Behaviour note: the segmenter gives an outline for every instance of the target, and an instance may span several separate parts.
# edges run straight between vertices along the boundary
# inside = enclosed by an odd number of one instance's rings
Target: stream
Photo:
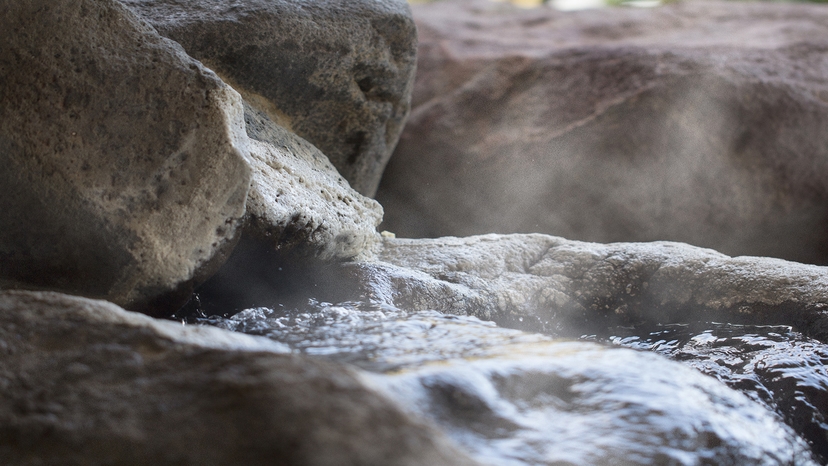
[[[828,458],[828,345],[805,337],[787,327],[705,323],[637,328],[610,328],[603,334],[587,335],[574,339],[510,329],[474,317],[449,315],[432,311],[410,312],[385,305],[360,302],[324,303],[311,300],[305,307],[249,308],[232,316],[190,318],[191,322],[266,337],[285,344],[296,351],[358,366],[362,379],[410,412],[434,422],[482,463],[494,465],[610,465],[667,464],[801,465],[824,464]]]

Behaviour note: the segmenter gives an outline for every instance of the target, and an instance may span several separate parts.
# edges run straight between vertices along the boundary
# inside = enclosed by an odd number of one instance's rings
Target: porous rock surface
[[[212,328],[193,328],[128,312],[112,304],[49,292],[0,292],[0,459],[4,465],[122,464],[127,465],[168,464],[228,465],[232,464],[343,465],[475,465],[433,429],[403,414],[388,400],[368,389],[354,371],[308,357],[284,354],[281,345],[267,340]]]
[[[252,183],[247,202],[247,220],[243,237],[263,240],[273,250],[299,252],[322,260],[353,258],[372,248],[381,239],[376,229],[383,216],[383,209],[377,202],[354,191],[325,156],[316,147],[275,123],[263,112],[245,102],[245,123],[248,136],[249,161],[253,170]]]
[[[395,146],[410,108],[409,104],[416,62],[416,31],[408,5],[404,0],[327,0],[314,2],[285,0],[198,1],[166,0],[125,0],[126,4],[145,17],[162,34],[182,44],[187,52],[213,69],[244,95],[250,103],[269,114],[272,120],[309,141],[323,152],[357,191],[368,196],[373,196],[386,163]]]
[[[412,6],[420,41],[412,115],[376,196],[387,211],[383,228],[409,238],[490,233],[537,232],[596,242],[673,240],[716,249],[730,255],[770,256],[811,263],[828,264],[828,250],[824,226],[828,217],[828,124],[828,11],[818,5],[788,3],[692,1],[671,3],[653,9],[617,8],[562,13],[551,8],[519,9],[502,2],[463,0]]]
[[[599,244],[573,241],[541,234],[514,234],[432,239],[385,239],[383,247],[372,260],[342,265],[362,287],[351,287],[369,299],[412,310],[431,309],[451,314],[472,314],[508,327],[569,336],[575,336],[618,325],[711,322],[788,325],[816,339],[828,342],[828,268],[770,258],[750,257],[731,257],[709,250],[672,242]]]
[[[246,103],[214,74],[119,3],[69,0],[4,6],[2,21],[5,47],[0,52],[0,101],[0,159],[6,165],[0,176],[4,188],[0,202],[0,288],[50,289],[112,301],[130,309],[159,315],[173,312],[188,300],[193,288],[214,273],[237,243],[242,223],[245,237],[265,239],[272,248],[283,252],[297,250],[321,259],[354,258],[379,240],[376,228],[382,217],[382,207],[356,192],[316,147],[270,120],[268,114]]]
[[[159,35],[123,5],[111,0],[58,0],[0,3],[0,164],[0,287],[41,287],[110,300],[121,305],[150,312],[185,299],[200,274],[208,275],[234,241],[251,180],[251,170],[245,159],[245,138],[241,98],[212,72],[188,56],[179,45]]]
[[[301,307],[310,299],[327,303],[352,302],[388,305],[411,312],[433,310],[452,315],[472,315],[511,328],[568,337],[604,331],[615,326],[717,322],[759,325],[788,325],[813,338],[828,342],[828,268],[763,257],[731,257],[712,250],[675,242],[589,244],[541,234],[491,235],[418,239],[386,238],[369,253],[352,262],[292,265],[277,261],[265,248],[243,244],[218,274],[199,290],[208,313],[219,314],[255,307]]]

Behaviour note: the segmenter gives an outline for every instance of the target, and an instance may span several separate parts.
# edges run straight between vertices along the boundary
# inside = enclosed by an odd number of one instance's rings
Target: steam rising
[[[827,135],[828,131],[824,81],[817,71],[827,68],[821,46],[801,45],[818,27],[801,19],[794,25],[770,16],[763,6],[746,5],[738,12],[705,2],[703,14],[695,4],[670,6],[650,11],[612,10],[562,14],[546,9],[485,15],[451,10],[459,7],[431,5],[421,13],[420,73],[411,120],[389,165],[377,197],[386,209],[384,228],[404,237],[464,236],[487,233],[539,232],[594,242],[672,240],[713,248],[730,255],[760,255],[812,263],[828,263],[824,224],[828,221]],[[712,25],[729,34],[705,33]],[[462,17],[465,22],[437,17],[440,12],[446,17]]]

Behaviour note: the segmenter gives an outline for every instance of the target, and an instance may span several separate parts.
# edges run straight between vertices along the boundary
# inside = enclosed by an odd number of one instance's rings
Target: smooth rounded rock
[[[824,226],[828,220],[828,105],[828,11],[817,5],[784,3],[695,1],[670,3],[653,9],[613,8],[565,13],[545,7],[527,10],[489,1],[436,2],[412,7],[421,39],[412,115],[376,196],[386,209],[384,228],[405,237],[538,232],[595,242],[672,240],[713,248],[729,255],[770,256],[810,263],[828,264],[828,240]]]
[[[0,287],[45,288],[106,299],[136,311],[162,312],[179,307],[188,297],[193,285],[211,273],[234,243],[252,179],[246,156],[242,100],[213,73],[188,56],[178,44],[160,36],[122,4],[111,0],[24,1],[0,4],[0,160]]]
[[[402,0],[328,0],[311,2],[302,0],[185,1],[181,0],[125,0],[126,4],[145,17],[164,35],[182,44],[187,52],[213,69],[255,106],[268,113],[273,121],[297,134],[319,148],[357,191],[368,196],[373,196],[384,168],[396,144],[408,113],[416,60],[416,30],[407,3]]]

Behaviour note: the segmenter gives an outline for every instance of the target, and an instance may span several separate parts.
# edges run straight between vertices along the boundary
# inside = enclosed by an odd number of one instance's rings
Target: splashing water
[[[336,304],[314,302],[297,309],[251,308],[229,318],[211,317],[198,322],[265,337],[287,344],[292,350],[352,364],[362,369],[361,378],[407,410],[433,422],[485,464],[505,465],[620,464],[797,464],[818,464],[811,452],[825,455],[828,378],[825,369],[828,347],[782,327],[708,326],[670,326],[647,329],[619,329],[583,338],[596,341],[562,341],[546,335],[502,328],[474,317],[448,315],[433,311],[411,312],[384,305],[351,302]]]
[[[824,459],[828,459],[828,346],[806,337],[786,326],[754,326],[712,323],[696,324],[670,325],[649,329],[623,329],[605,339],[616,345],[656,352],[683,363],[717,379],[777,413],[802,436],[809,440],[815,452]]]

